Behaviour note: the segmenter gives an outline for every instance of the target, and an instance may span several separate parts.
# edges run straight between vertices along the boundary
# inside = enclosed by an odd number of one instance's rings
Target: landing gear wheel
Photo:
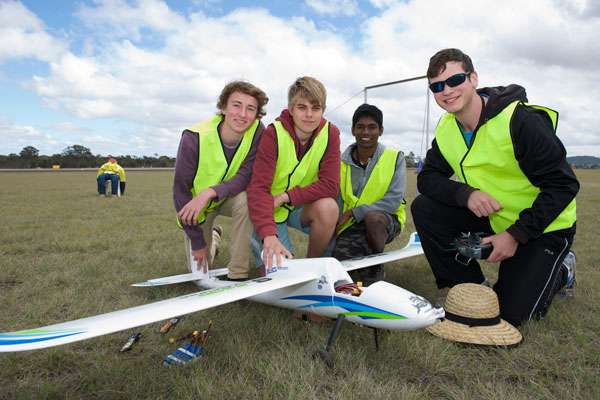
[[[333,369],[334,367],[334,362],[332,358],[329,353],[325,350],[323,349],[319,349],[313,353],[312,357],[315,359],[319,357],[323,360],[328,368]]]
[[[326,349],[319,349],[313,353],[313,358],[320,357],[326,364],[330,369],[333,369],[334,365],[333,359],[329,353],[341,326],[345,318],[345,315],[341,314],[337,318],[333,330],[330,335],[330,337],[327,344]]]

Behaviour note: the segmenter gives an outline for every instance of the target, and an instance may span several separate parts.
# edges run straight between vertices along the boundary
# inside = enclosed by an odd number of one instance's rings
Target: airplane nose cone
[[[407,290],[381,280],[364,289],[360,296],[352,298],[362,304],[365,312],[355,314],[363,316],[358,318],[351,318],[352,316],[347,316],[347,320],[367,326],[392,330],[409,330],[423,328],[432,325],[444,317],[444,309],[436,308],[426,299]]]

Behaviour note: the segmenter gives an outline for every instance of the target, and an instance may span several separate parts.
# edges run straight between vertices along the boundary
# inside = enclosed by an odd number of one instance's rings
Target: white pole
[[[426,89],[426,140],[426,147],[425,145],[426,151],[427,151],[429,144],[429,125],[430,105],[430,92],[428,86]]]

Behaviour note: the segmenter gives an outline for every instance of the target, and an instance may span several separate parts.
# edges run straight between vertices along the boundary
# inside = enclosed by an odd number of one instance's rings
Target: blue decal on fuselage
[[[346,298],[335,296],[313,295],[305,295],[301,296],[292,296],[283,298],[280,300],[302,300],[313,301],[315,303],[302,306],[297,308],[324,307],[328,307],[335,306],[343,308],[349,312],[364,312],[377,313],[402,318],[406,318],[406,317],[392,312],[360,303]],[[367,319],[378,319],[380,318],[369,316],[359,316],[360,318]]]

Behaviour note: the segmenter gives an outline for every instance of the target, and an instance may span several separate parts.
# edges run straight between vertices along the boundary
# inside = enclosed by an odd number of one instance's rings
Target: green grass
[[[380,352],[374,349],[372,330],[345,323],[332,351],[336,365],[333,371],[311,358],[312,351],[325,346],[333,323],[306,324],[294,318],[290,311],[245,301],[241,301],[183,317],[172,336],[156,334],[162,322],[81,342],[38,351],[0,354],[0,399],[58,398],[114,399],[193,398],[294,398],[359,399],[438,398],[448,399],[513,398],[587,399],[600,397],[600,281],[597,231],[600,224],[600,171],[577,170],[582,186],[578,199],[578,231],[574,246],[578,260],[578,287],[574,298],[556,298],[545,319],[520,327],[526,341],[512,350],[465,347],[433,337],[423,330],[404,332],[380,332]],[[5,332],[28,329],[130,307],[199,290],[192,284],[158,288],[131,288],[130,283],[186,272],[182,233],[176,226],[171,192],[172,171],[147,172],[127,170],[127,194],[121,198],[98,198],[95,191],[95,172],[28,173],[0,173],[0,331]],[[448,290],[438,290],[424,256],[420,256],[387,265],[387,280],[432,300],[444,296]],[[213,332],[201,359],[183,368],[163,367],[162,358],[176,349],[167,337],[183,335],[192,330],[205,328],[212,319]],[[226,232],[217,265],[226,265],[229,220],[218,217]],[[142,332],[142,338],[129,353],[119,353],[119,349],[135,331]],[[402,248],[414,228],[410,219],[405,232],[386,249]],[[407,200],[413,200],[415,189],[415,175],[409,170]],[[297,256],[303,256],[306,245],[305,237],[295,235]],[[497,266],[485,263],[486,276],[495,279]]]

